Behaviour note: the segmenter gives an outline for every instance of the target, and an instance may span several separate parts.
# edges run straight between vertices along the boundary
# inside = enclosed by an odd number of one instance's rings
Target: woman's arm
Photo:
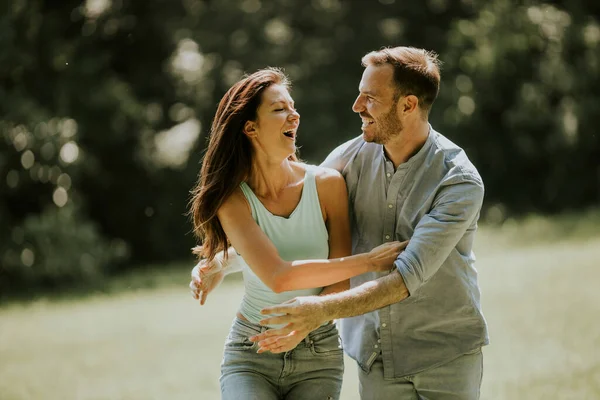
[[[325,168],[319,168],[319,172],[316,177],[316,181],[322,214],[326,224],[329,241],[329,258],[334,259],[351,255],[351,239],[347,195],[346,191],[339,187],[335,190],[330,190],[331,180],[335,186],[338,176],[329,169]],[[226,260],[224,251],[218,252],[214,259],[209,264],[204,260],[199,261],[192,271],[192,280],[190,286],[193,295],[203,306],[207,296],[215,287],[219,285],[225,275],[241,271],[244,261],[237,253],[233,247],[228,247]],[[325,295],[339,292],[349,289],[350,285],[348,279],[326,286],[319,295]]]
[[[405,243],[393,242],[381,245],[369,253],[327,260],[306,260],[289,262],[281,259],[276,248],[273,244],[252,218],[250,209],[240,189],[227,199],[218,211],[217,215],[224,230],[232,245],[240,254],[256,275],[272,290],[277,293],[285,291],[311,288],[330,285],[369,271],[380,271],[391,268],[399,252],[405,247]],[[347,214],[347,195],[345,183],[340,174],[331,172],[332,177],[327,183],[326,196],[342,196],[346,205],[345,211]],[[335,210],[325,210],[330,213]],[[343,229],[340,222],[339,229]],[[338,206],[343,202],[338,201]]]
[[[327,228],[329,240],[329,259],[349,256],[351,253],[351,236],[349,220],[348,203],[348,198],[344,183],[343,191],[338,186],[337,190],[329,190],[331,181],[337,179],[336,174],[332,174],[330,169],[320,168],[316,178],[317,189],[324,220]],[[295,330],[277,338],[277,344],[278,348],[294,349],[311,331],[307,329],[305,330]],[[327,286],[321,291],[320,296],[341,292],[350,288],[350,281],[347,279]],[[269,350],[275,353],[280,352],[274,347],[270,347]],[[262,347],[257,351],[261,353],[265,351]],[[271,331],[279,331],[276,329]]]

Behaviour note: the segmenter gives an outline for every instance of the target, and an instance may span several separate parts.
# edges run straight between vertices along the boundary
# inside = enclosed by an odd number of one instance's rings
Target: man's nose
[[[362,96],[359,95],[356,99],[352,107],[352,109],[355,113],[359,113],[364,110],[364,103],[362,99]]]

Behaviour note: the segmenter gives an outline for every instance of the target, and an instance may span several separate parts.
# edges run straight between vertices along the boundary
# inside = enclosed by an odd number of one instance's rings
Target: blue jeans
[[[361,399],[366,400],[385,400],[389,399],[406,400],[479,400],[483,369],[483,356],[480,348],[472,352],[463,355],[445,364],[431,368],[411,376],[395,379],[384,379],[383,374],[383,363],[380,355],[373,364],[368,374],[359,368],[359,383]]]
[[[330,400],[339,399],[344,369],[343,354],[336,326],[332,324],[325,325],[310,333],[305,340],[292,350],[284,353],[274,354],[269,352],[257,354],[258,345],[247,338],[266,330],[267,328],[236,318],[233,323],[225,345],[220,378],[222,400],[237,400],[241,399],[254,400],[312,400],[317,399]]]

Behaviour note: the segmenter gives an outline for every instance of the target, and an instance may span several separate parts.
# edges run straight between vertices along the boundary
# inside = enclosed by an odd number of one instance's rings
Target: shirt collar
[[[395,170],[408,168],[414,164],[417,164],[423,161],[432,145],[435,132],[429,123],[429,130],[428,135],[426,141],[419,151],[414,155],[407,161],[399,165]],[[381,146],[381,154],[386,162],[391,162],[385,153],[383,144]]]

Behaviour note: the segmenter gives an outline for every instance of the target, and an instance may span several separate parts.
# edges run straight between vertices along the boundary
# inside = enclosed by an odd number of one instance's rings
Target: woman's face
[[[245,126],[246,133],[250,138],[256,152],[265,154],[269,158],[279,158],[284,159],[295,153],[296,149],[296,135],[300,120],[300,115],[295,109],[293,100],[285,86],[274,84],[263,91],[260,105],[257,110],[257,117],[256,121],[249,121]]]

